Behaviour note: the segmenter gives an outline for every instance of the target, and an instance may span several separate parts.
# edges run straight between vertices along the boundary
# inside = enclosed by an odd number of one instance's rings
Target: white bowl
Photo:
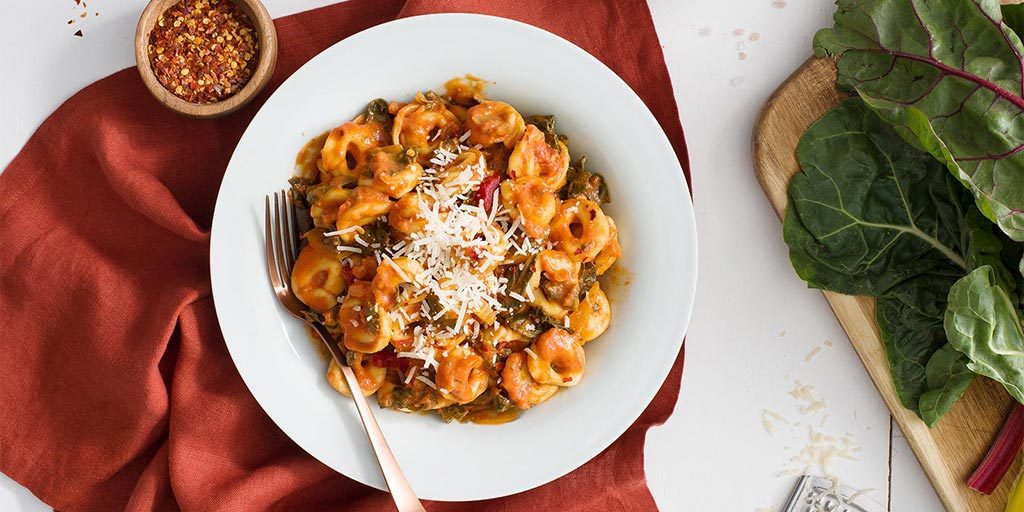
[[[486,91],[490,97],[509,102],[526,115],[555,113],[559,132],[566,134],[573,157],[588,155],[589,167],[605,175],[614,201],[605,210],[616,219],[624,254],[619,264],[629,272],[629,285],[611,285],[613,321],[607,333],[587,345],[587,369],[581,383],[522,415],[517,421],[501,425],[446,424],[436,417],[376,409],[382,428],[417,494],[422,498],[452,501],[487,499],[525,491],[560,477],[597,455],[631,425],[658,391],[678,354],[690,315],[696,283],[697,251],[693,211],[684,176],[667,138],[645,105],[623,81],[595,58],[561,38],[531,26],[499,18],[464,14],[447,14],[407,18],[374,27],[339,42],[305,64],[278,89],[257,114],[242,137],[227,168],[217,201],[211,244],[211,276],[217,313],[230,354],[250,391],[274,422],[303,449],[338,472],[380,490],[385,487],[351,400],[334,392],[324,378],[326,365],[303,325],[281,310],[270,290],[263,255],[263,195],[286,188],[297,151],[308,139],[355,116],[372,98],[407,99],[419,90],[436,89],[453,76],[473,73],[496,83]]]

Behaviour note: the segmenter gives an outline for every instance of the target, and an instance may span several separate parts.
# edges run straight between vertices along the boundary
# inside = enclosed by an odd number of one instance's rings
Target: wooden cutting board
[[[965,482],[993,440],[1011,406],[1011,398],[1000,385],[988,379],[978,377],[961,399],[934,429],[930,429],[913,413],[901,405],[892,382],[886,357],[874,316],[874,299],[823,292],[891,412],[904,433],[941,500],[949,511],[1002,512],[1013,480],[1020,469],[1021,457],[1017,458],[1007,477],[990,497],[968,489]],[[786,80],[767,101],[755,124],[753,136],[753,152],[755,173],[772,205],[782,219],[787,203],[788,181],[799,169],[794,150],[802,134],[815,121],[838,104],[846,95],[836,89],[836,69],[832,59],[810,59]]]

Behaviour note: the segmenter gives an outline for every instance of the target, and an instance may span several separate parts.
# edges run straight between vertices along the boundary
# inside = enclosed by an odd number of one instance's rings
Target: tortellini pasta
[[[566,387],[576,385],[579,381],[583,374],[585,363],[585,353],[577,335],[567,330],[559,328],[551,328],[535,340],[530,349],[527,364],[530,374],[537,383]]]
[[[528,357],[525,352],[518,352],[510,355],[506,361],[502,374],[502,387],[506,392],[510,400],[520,409],[528,409],[551,398],[558,391],[559,386],[540,383],[533,378],[529,370],[527,361]]]
[[[375,189],[397,199],[411,192],[419,182],[423,174],[423,167],[415,161],[416,153],[411,150],[405,150],[398,144],[377,149],[371,153],[367,165],[368,171],[372,176],[371,186]]]
[[[378,352],[388,345],[392,337],[392,323],[390,315],[380,313],[374,303],[371,283],[364,281],[355,281],[349,288],[347,296],[340,306],[338,320],[343,334],[344,346],[349,350],[368,354]]]
[[[610,235],[608,241],[594,259],[594,262],[597,275],[603,275],[618,259],[623,254],[618,240],[617,229],[614,222],[611,217],[606,217],[608,222]]]
[[[528,284],[530,291],[529,295],[534,298],[530,301],[548,317],[560,321],[579,304],[580,266],[579,262],[573,261],[564,252],[555,250],[546,250],[537,254],[535,259],[534,272]]]
[[[573,198],[561,203],[557,212],[551,222],[551,238],[557,243],[557,247],[570,257],[579,261],[593,261],[610,240],[611,236],[611,228],[606,217],[598,204],[587,199]]]
[[[386,375],[386,368],[375,366],[369,356],[353,352],[349,352],[356,355],[347,364],[352,368],[364,396],[371,396],[379,389],[384,382]],[[327,375],[328,383],[341,394],[351,397],[352,393],[350,388],[342,373],[342,369],[333,359],[329,364]]]
[[[418,94],[414,101],[402,107],[394,117],[392,131],[392,143],[405,147],[412,148],[423,154],[427,154],[442,141],[453,136],[458,136],[461,122],[448,108],[444,101],[432,94],[428,95]]]
[[[342,231],[355,227],[362,227],[374,222],[380,218],[388,215],[393,204],[386,194],[369,187],[356,187],[353,194],[338,207],[336,226],[337,230]],[[353,234],[346,237],[346,239],[354,238]]]
[[[610,305],[607,297],[601,288],[600,283],[594,283],[578,306],[569,316],[570,324],[574,332],[579,335],[581,344],[588,342],[603,334],[610,324],[611,316]]]
[[[532,238],[540,239],[547,237],[550,232],[550,223],[557,213],[559,202],[557,196],[548,190],[540,178],[534,177],[526,177],[514,181],[508,180],[502,185],[501,189],[504,199],[518,214],[521,219],[524,231]]]
[[[376,274],[372,282],[373,293],[376,307],[390,310],[398,306],[399,285],[412,283],[412,276],[416,276],[423,271],[422,265],[416,261],[402,256],[393,260],[390,259],[378,266]]]
[[[511,178],[516,180],[526,177],[533,177],[538,178],[547,192],[555,192],[566,184],[566,175],[569,164],[569,155],[567,146],[559,140],[550,140],[533,124],[527,126],[522,137],[516,145],[508,161],[508,173]]]
[[[599,338],[611,325],[611,307],[599,279],[623,256],[616,224],[601,208],[610,198],[603,176],[584,169],[585,159],[571,162],[567,139],[556,131],[554,116],[524,116],[512,105],[484,97],[484,81],[469,75],[448,81],[445,93],[419,93],[409,102],[373,100],[363,113],[309,142],[297,158],[292,197],[302,210],[303,242],[290,279],[295,296],[308,307],[307,318],[321,323],[334,335],[365,396],[376,395],[379,406],[407,412],[435,411],[446,421],[504,422],[553,397],[560,389],[577,385],[586,373],[585,344]],[[327,382],[340,393],[352,395],[337,362],[331,361],[326,369]]]
[[[445,185],[447,189],[456,194],[467,194],[477,186],[484,176],[488,175],[487,163],[482,153],[478,150],[470,148],[459,153],[451,163],[446,166],[440,177],[440,184]]]
[[[522,116],[510,104],[494,101],[484,101],[468,109],[467,113],[466,126],[469,131],[468,144],[488,146],[501,144],[507,147],[513,147],[520,138],[526,128]]]
[[[322,150],[319,164],[322,182],[335,181],[343,184],[353,182],[358,178],[364,167],[371,150],[384,145],[386,138],[386,133],[382,124],[374,122],[368,122],[358,123],[353,121],[344,124],[332,130],[328,136]]]
[[[307,196],[310,204],[309,214],[315,226],[326,229],[333,229],[338,221],[338,211],[340,206],[351,198],[353,194],[353,190],[338,185],[326,184],[318,186],[311,190]]]
[[[410,235],[421,232],[426,225],[426,219],[423,212],[430,209],[435,200],[428,196],[423,196],[416,194],[406,194],[399,199],[392,207],[389,216],[389,221],[390,227],[404,235]]]
[[[483,364],[482,358],[470,348],[460,346],[456,346],[447,351],[447,355],[443,357],[436,374],[436,384],[442,396],[462,405],[471,402],[482,394],[488,386],[489,378],[486,371],[482,368]]]
[[[322,313],[328,311],[337,305],[336,297],[345,291],[347,284],[343,275],[343,265],[336,252],[328,250],[319,240],[311,240],[299,253],[294,265],[291,276],[291,284],[293,292],[298,299],[315,311]]]

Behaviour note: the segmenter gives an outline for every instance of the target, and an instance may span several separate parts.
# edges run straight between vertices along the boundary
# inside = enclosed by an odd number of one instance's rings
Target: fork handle
[[[416,496],[399,465],[385,438],[353,371],[346,363],[346,358],[334,341],[330,332],[319,322],[310,322],[314,329],[328,348],[341,369],[350,390],[358,412],[359,417],[364,428],[394,502],[399,512],[425,512],[424,507]]]

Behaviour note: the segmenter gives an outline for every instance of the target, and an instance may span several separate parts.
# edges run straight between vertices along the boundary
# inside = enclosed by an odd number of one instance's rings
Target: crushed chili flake
[[[475,201],[484,203],[482,206],[486,213],[491,211],[495,194],[497,190],[501,180],[500,174],[492,174],[483,178],[480,183],[476,194]]]
[[[257,63],[259,52],[259,42],[252,20],[231,0],[182,0],[160,15],[149,37],[148,53],[152,69],[163,86],[177,96],[189,102],[203,104],[221,101],[237,93],[251,78]]]

